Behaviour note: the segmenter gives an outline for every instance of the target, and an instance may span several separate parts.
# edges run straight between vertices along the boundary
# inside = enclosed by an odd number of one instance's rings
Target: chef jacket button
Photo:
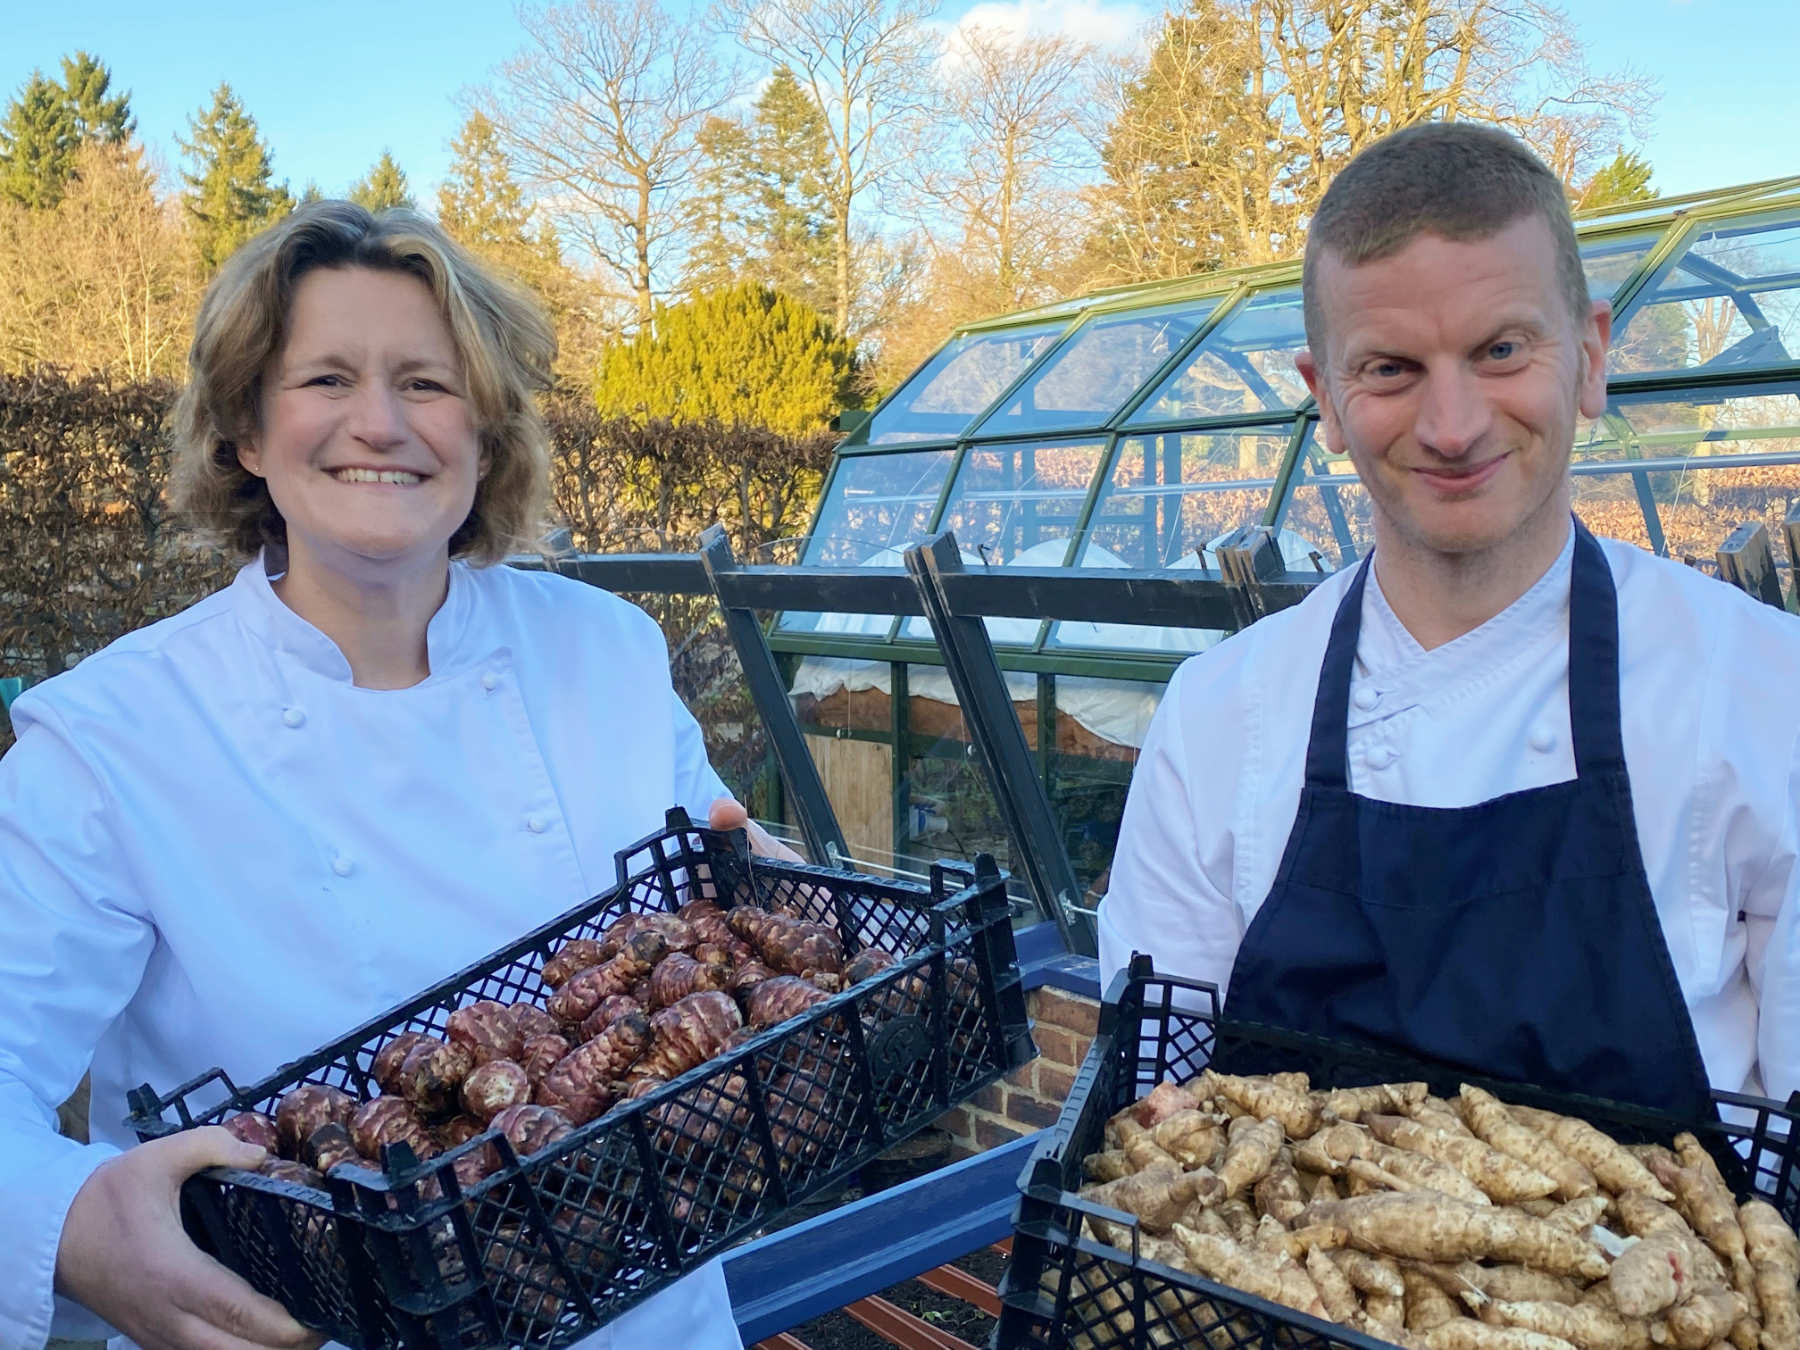
[[[1534,727],[1529,736],[1529,743],[1531,748],[1538,753],[1547,753],[1555,747],[1557,740],[1554,730],[1547,726]]]
[[[540,816],[534,815],[527,818],[526,825],[529,831],[535,834],[544,832],[547,827],[546,821]]]
[[[1363,685],[1357,689],[1353,697],[1353,702],[1358,709],[1365,711],[1371,710],[1378,704],[1380,697],[1379,692],[1371,686]]]
[[[289,707],[282,713],[282,721],[287,728],[299,728],[305,721],[305,714],[301,709],[294,707]]]
[[[481,684],[484,690],[491,692],[497,688],[500,682],[498,675],[490,671],[484,673],[481,677]]]
[[[1385,769],[1395,762],[1399,757],[1398,751],[1390,745],[1383,744],[1372,747],[1367,756],[1367,762],[1370,767],[1377,770]]]
[[[346,877],[350,875],[353,869],[353,862],[348,858],[339,854],[332,862],[332,870],[338,877]]]

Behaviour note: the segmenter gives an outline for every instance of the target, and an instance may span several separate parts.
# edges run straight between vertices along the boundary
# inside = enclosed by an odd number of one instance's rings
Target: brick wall
[[[967,1103],[946,1114],[936,1123],[951,1134],[953,1154],[959,1157],[992,1148],[1054,1123],[1097,1029],[1098,1002],[1053,988],[1041,988],[1028,995],[1028,1007],[1039,1055],[1029,1063],[985,1088]]]

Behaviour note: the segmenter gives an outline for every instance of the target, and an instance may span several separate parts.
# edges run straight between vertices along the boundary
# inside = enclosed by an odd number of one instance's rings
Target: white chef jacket
[[[407,690],[359,689],[338,646],[276,597],[260,560],[243,568],[230,586],[177,615],[133,633],[17,699],[11,711],[18,742],[0,763],[0,1209],[8,1223],[0,1267],[0,1347],[40,1346],[49,1335],[104,1335],[99,1319],[57,1297],[52,1325],[54,1260],[67,1207],[94,1167],[136,1140],[124,1126],[127,1088],[147,1083],[163,1092],[216,1065],[245,1086],[616,883],[615,852],[663,827],[666,808],[679,803],[699,822],[724,789],[708,762],[699,729],[671,688],[665,638],[647,614],[607,593],[555,575],[451,564],[446,600],[427,626],[430,677]],[[604,1329],[589,1346],[739,1347],[717,1262]],[[91,1146],[55,1135],[55,1107],[75,1086],[92,1058]]]
[[[1685,566],[1608,539],[1601,542],[1618,591],[1623,739],[1640,846],[1649,885],[1710,1080],[1716,1088],[1786,1097],[1800,1083],[1800,621]],[[1324,582],[1299,606],[1270,616],[1178,668],[1150,729],[1133,777],[1099,929],[1101,977],[1108,982],[1136,950],[1151,954],[1159,970],[1227,986],[1240,942],[1273,883],[1297,812],[1318,679],[1333,617],[1355,571],[1348,568]],[[1568,604],[1573,532],[1558,561],[1529,592],[1481,627],[1432,651],[1424,650],[1394,615],[1374,577],[1365,589],[1348,722],[1349,784],[1358,795],[1399,804],[1456,808],[1575,777],[1568,706]]]

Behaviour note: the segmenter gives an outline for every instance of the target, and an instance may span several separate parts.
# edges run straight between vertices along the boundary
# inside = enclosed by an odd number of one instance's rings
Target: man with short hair
[[[1362,152],[1329,188],[1310,227],[1304,277],[1308,353],[1299,359],[1328,447],[1348,454],[1373,505],[1372,558],[1334,575],[1305,600],[1184,664],[1171,682],[1138,761],[1099,928],[1103,977],[1143,950],[1161,971],[1217,983],[1228,1016],[1380,1044],[1469,1071],[1695,1114],[1711,1113],[1710,1087],[1786,1097],[1800,1082],[1800,621],[1681,565],[1590,534],[1572,517],[1568,467],[1577,421],[1605,411],[1610,305],[1590,300],[1561,183],[1512,136],[1471,124],[1426,124],[1396,134]]]

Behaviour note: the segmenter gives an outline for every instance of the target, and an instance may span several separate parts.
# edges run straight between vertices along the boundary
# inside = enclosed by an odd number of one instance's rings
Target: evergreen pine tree
[[[1095,259],[1108,258],[1134,278],[1186,276],[1241,260],[1241,231],[1236,228],[1231,194],[1241,176],[1236,167],[1244,146],[1268,142],[1274,135],[1266,109],[1253,93],[1252,62],[1257,55],[1243,16],[1220,0],[1191,0],[1182,10],[1170,12],[1143,73],[1125,87],[1123,102],[1101,148],[1101,167],[1107,179],[1099,194],[1105,205],[1092,225],[1087,250]]]
[[[692,295],[750,277],[821,308],[831,303],[834,292],[832,216],[829,195],[829,137],[822,111],[786,66],[779,67],[756,102],[748,123],[714,117],[698,133],[706,157],[692,200],[690,222],[698,240],[689,257],[683,284]]]
[[[111,71],[90,53],[78,50],[73,58],[62,58],[62,88],[73,116],[78,138],[83,143],[91,142],[107,145],[121,145],[136,130],[136,120],[129,111],[130,91],[110,95]]]
[[[366,176],[349,190],[348,199],[372,212],[398,207],[412,208],[415,203],[409,193],[407,177],[392,157],[391,152],[384,149],[379,159]]]
[[[438,216],[446,231],[462,245],[538,289],[554,315],[560,318],[573,298],[567,293],[573,280],[563,262],[560,243],[549,220],[533,210],[513,174],[493,123],[479,111],[472,113],[452,145],[454,157],[438,194]]]
[[[296,202],[296,207],[305,207],[324,200],[324,195],[316,180],[309,179]]]
[[[453,237],[470,249],[510,249],[527,243],[531,211],[512,174],[492,121],[478,110],[472,113],[451,146],[454,157],[448,173],[438,192],[438,219]]]
[[[768,283],[822,309],[831,302],[833,257],[832,213],[829,195],[829,134],[822,110],[786,66],[778,67],[755,106],[750,177],[756,189],[755,206],[764,241]]]
[[[750,133],[744,123],[727,117],[709,116],[696,135],[703,159],[687,204],[687,225],[694,241],[685,259],[682,288],[691,295],[729,286],[747,275],[760,275],[756,262],[760,240],[755,240],[754,202],[756,194],[750,179],[752,156]]]
[[[855,361],[853,345],[833,333],[830,321],[817,309],[759,283],[747,282],[705,293],[677,306],[659,306],[652,320],[630,338],[610,345],[602,353],[596,385],[596,405],[603,414],[680,422],[712,420],[759,426],[782,432],[801,432],[823,428],[836,411],[851,404]]]
[[[80,138],[75,116],[61,88],[36,70],[0,120],[0,196],[39,210],[53,208],[61,199],[74,165]]]
[[[285,184],[273,184],[269,150],[260,138],[255,123],[227,83],[217,88],[211,106],[190,120],[191,139],[181,142],[192,162],[192,171],[182,173],[188,189],[182,196],[194,232],[198,256],[208,272],[216,269],[236,248],[268,224],[291,211],[294,204]]]
[[[599,345],[589,289],[564,262],[560,243],[550,220],[532,207],[514,176],[493,122],[478,110],[471,113],[452,145],[453,159],[438,192],[438,217],[448,234],[475,255],[533,289],[544,304],[558,333],[560,373],[585,383],[591,378],[593,354]]]
[[[1612,161],[1597,171],[1577,193],[1576,208],[1584,210],[1651,199],[1659,195],[1651,185],[1652,167],[1637,152],[1627,152],[1621,149]]]

